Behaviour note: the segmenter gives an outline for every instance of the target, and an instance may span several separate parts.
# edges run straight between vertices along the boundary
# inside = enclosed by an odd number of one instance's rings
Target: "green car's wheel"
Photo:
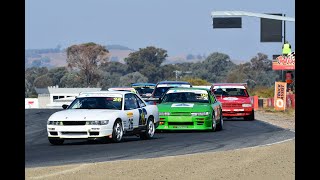
[[[215,113],[213,110],[212,115],[212,127],[211,131],[214,132],[217,130],[217,123],[215,119]]]
[[[223,125],[224,121],[223,123],[222,111],[220,109],[220,114],[219,121],[216,126],[216,131],[219,131],[223,129]]]

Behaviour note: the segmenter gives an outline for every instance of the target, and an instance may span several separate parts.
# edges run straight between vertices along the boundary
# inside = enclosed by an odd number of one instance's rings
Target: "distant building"
[[[57,86],[50,86],[46,88],[35,88],[36,91],[38,95],[38,108],[61,108],[62,104],[70,104],[76,96],[78,96],[80,92],[95,91],[99,91],[102,89],[100,88],[60,88]]]

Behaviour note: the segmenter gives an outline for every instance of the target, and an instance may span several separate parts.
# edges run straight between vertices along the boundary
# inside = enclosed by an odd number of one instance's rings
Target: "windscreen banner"
[[[275,70],[295,70],[295,53],[293,52],[287,55],[288,56],[283,55],[277,56],[276,59],[273,59],[272,64],[272,69]]]

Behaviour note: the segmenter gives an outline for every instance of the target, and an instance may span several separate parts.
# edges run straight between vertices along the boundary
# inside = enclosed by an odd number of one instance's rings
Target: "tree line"
[[[228,82],[233,83],[240,82],[247,83],[250,88],[264,87],[269,88],[274,86],[274,81],[281,81],[281,74],[277,71],[272,70],[272,60],[268,59],[267,55],[260,53],[253,57],[248,62],[238,65],[232,62],[229,56],[226,54],[214,52],[209,55],[201,62],[196,62],[162,65],[168,56],[166,49],[148,46],[131,53],[124,59],[125,63],[116,62],[110,61],[110,53],[106,47],[92,42],[86,43],[73,45],[67,48],[67,66],[49,69],[46,67],[30,67],[25,70],[25,97],[38,97],[34,88],[44,88],[57,85],[62,88],[100,87],[103,89],[116,86],[130,86],[131,83],[144,82],[156,83],[163,80],[185,80],[189,81],[194,85],[207,85],[218,82]],[[176,71],[182,72],[177,77]]]

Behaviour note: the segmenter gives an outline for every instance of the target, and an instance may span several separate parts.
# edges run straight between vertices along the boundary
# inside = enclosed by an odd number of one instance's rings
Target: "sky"
[[[213,29],[212,22],[211,12],[216,11],[244,11],[256,13],[281,13],[289,17],[295,18],[295,0],[261,0],[25,0],[25,49],[38,49],[55,48],[59,45],[65,48],[75,44],[79,44],[88,42],[92,42],[103,45],[121,45],[136,50],[149,46],[153,46],[167,50],[168,57],[190,54],[207,56],[215,52],[225,53],[233,60],[249,60],[255,56],[260,52],[266,54],[271,59],[273,54],[281,54],[282,42],[260,42],[260,18],[256,17],[242,16],[242,28],[230,29]],[[295,47],[295,22],[290,21],[286,21],[286,32],[285,36],[291,45],[293,52]]]

